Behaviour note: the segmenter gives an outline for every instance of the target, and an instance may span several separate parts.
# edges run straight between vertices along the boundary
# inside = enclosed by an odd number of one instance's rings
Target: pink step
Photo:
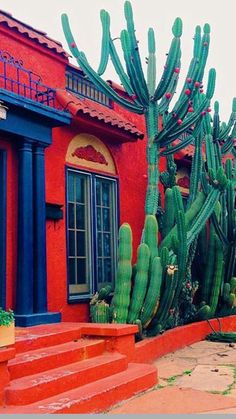
[[[151,388],[157,384],[157,370],[153,365],[147,364],[140,364],[130,363],[126,370],[77,388],[26,406],[9,406],[5,408],[0,408],[0,413],[11,414],[21,413],[22,414],[61,414],[66,413],[70,414],[79,413],[102,413],[107,409],[124,400],[126,400],[135,395]]]
[[[5,399],[7,405],[26,405],[75,388],[92,382],[99,379],[115,374],[124,370],[127,368],[127,357],[118,353],[108,353],[71,364],[42,373],[36,374],[21,378],[16,379],[11,381],[9,386],[5,389]]]
[[[105,341],[100,339],[89,339],[84,338],[74,341],[54,346],[33,350],[17,354],[15,358],[11,360],[8,364],[11,380],[49,370],[89,358],[102,354],[105,348]]]

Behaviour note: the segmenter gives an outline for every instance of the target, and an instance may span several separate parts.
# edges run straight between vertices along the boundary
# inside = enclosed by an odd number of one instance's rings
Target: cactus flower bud
[[[186,89],[185,92],[185,93],[188,97],[191,93],[191,90],[190,89]]]

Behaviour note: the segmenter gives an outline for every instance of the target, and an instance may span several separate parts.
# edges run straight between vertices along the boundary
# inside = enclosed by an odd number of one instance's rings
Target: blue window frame
[[[113,284],[115,274],[117,251],[117,180],[113,178],[78,170],[67,168],[67,264],[69,301],[75,301],[82,298],[89,297],[103,286],[109,284]]]

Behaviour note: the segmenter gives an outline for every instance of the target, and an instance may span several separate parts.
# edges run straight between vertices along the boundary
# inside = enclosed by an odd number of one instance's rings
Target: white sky
[[[228,119],[231,109],[232,98],[236,95],[236,50],[235,46],[236,34],[236,0],[198,0],[194,1],[188,0],[132,0],[136,29],[143,61],[147,53],[147,31],[150,26],[154,28],[156,36],[158,72],[162,71],[172,36],[171,29],[174,19],[178,16],[182,18],[183,22],[182,49],[182,69],[179,84],[184,79],[187,67],[192,55],[193,36],[196,24],[203,26],[207,21],[211,26],[211,43],[207,69],[215,66],[217,73],[217,80],[214,100],[220,100],[221,120]],[[68,51],[61,26],[60,17],[62,13],[68,13],[74,35],[79,47],[86,53],[90,62],[96,69],[99,61],[101,36],[100,9],[104,8],[110,12],[112,37],[118,37],[125,24],[123,10],[124,0],[43,0],[39,1],[25,0],[0,0],[0,9],[10,12],[16,18],[36,28],[47,32],[48,36],[61,42],[66,50]],[[110,65],[103,78],[119,81]]]

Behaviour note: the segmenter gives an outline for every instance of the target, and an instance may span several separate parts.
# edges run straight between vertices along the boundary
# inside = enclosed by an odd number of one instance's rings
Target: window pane
[[[110,256],[111,252],[110,235],[109,233],[105,233],[104,235],[103,233],[103,255],[106,256]]]
[[[77,261],[77,283],[80,284],[85,284],[86,282],[86,261],[87,260],[78,258]]]
[[[102,283],[103,281],[103,274],[102,263],[102,259],[100,258],[98,258],[98,264],[97,268],[98,272],[97,270],[98,276],[98,283]]]
[[[96,201],[97,205],[101,205],[101,183],[98,178],[97,180],[96,178]]]
[[[85,242],[85,232],[78,232],[76,233],[77,239],[77,256],[84,256],[86,255]]]
[[[76,175],[76,201],[79,202],[84,203],[84,197],[85,179],[78,175]]]
[[[100,233],[99,232],[97,236],[98,240],[97,244],[98,250],[97,248],[98,254],[98,256],[102,256],[102,234]]]
[[[84,215],[85,206],[80,204],[77,204],[76,207],[76,228],[79,229],[85,229],[85,213]]]
[[[110,210],[104,208],[103,211],[103,231],[110,231]]]
[[[97,207],[97,230],[100,231],[101,231],[102,227],[101,226],[101,208]]]
[[[74,284],[75,282],[75,259],[73,258],[69,258],[68,271],[69,280],[69,284]]]
[[[67,187],[68,197],[68,201],[73,201],[74,199],[74,178],[73,174],[69,172],[68,175],[68,183]]]
[[[69,202],[68,209],[68,227],[70,228],[74,228],[74,204],[70,203]]]
[[[102,193],[102,205],[105,206],[109,206],[109,193],[110,188],[108,183],[103,182]]]
[[[111,259],[109,258],[105,259],[104,260],[104,275],[103,282],[112,282],[112,278],[111,265]]]
[[[69,231],[69,256],[75,256],[75,235],[74,231]]]

